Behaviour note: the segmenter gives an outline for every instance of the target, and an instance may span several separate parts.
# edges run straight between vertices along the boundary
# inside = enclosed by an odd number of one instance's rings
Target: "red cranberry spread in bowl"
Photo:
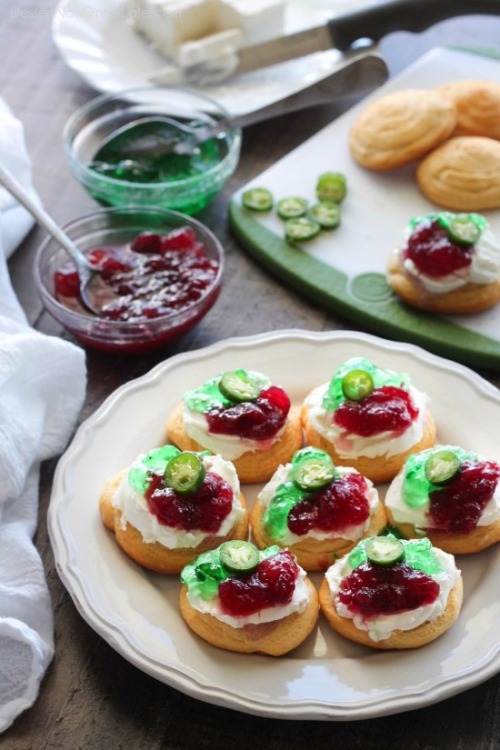
[[[110,352],[142,353],[158,349],[192,328],[211,308],[219,294],[224,263],[223,247],[209,229],[196,220],[174,211],[142,207],[99,209],[72,222],[63,228],[86,255],[98,272],[89,289],[91,304],[100,314],[91,313],[82,303],[77,270],[62,248],[52,239],[47,239],[38,250],[35,263],[35,280],[44,305],[57,321],[84,345]]]

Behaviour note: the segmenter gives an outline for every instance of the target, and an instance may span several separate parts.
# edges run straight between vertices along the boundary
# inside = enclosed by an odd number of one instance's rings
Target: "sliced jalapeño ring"
[[[234,402],[242,402],[255,400],[259,395],[260,391],[260,387],[254,382],[250,378],[245,372],[238,370],[233,371],[227,371],[222,374],[219,383],[219,389],[223,396]]]
[[[404,546],[400,540],[385,536],[373,537],[366,540],[364,544],[365,553],[368,561],[374,564],[382,566],[389,566],[401,561],[404,557]]]
[[[339,226],[341,217],[341,211],[339,205],[333,201],[329,200],[325,200],[317,203],[309,209],[309,216],[315,221],[324,229],[334,229]]]
[[[425,476],[428,481],[435,485],[444,485],[451,481],[458,473],[460,469],[460,459],[452,450],[444,449],[431,453],[425,464]]]
[[[468,246],[475,245],[481,234],[481,230],[473,220],[466,214],[456,214],[446,225],[445,230],[450,240],[458,244]]]
[[[179,494],[187,494],[195,492],[202,484],[206,475],[205,468],[202,461],[195,453],[189,452],[183,452],[169,460],[165,468],[165,472],[164,476],[166,485]]]
[[[255,211],[267,211],[271,209],[273,205],[273,195],[267,188],[261,187],[256,187],[244,191],[242,195],[242,203],[245,208]]]
[[[259,554],[259,550],[252,543],[242,540],[232,540],[224,543],[220,546],[219,553],[220,561],[229,572],[249,574],[258,567],[260,559]]]
[[[321,227],[318,222],[311,219],[306,216],[302,216],[300,217],[287,219],[285,223],[285,233],[286,239],[292,242],[299,241],[306,241],[314,238],[320,233]]]
[[[324,458],[319,456],[308,458],[303,460],[294,467],[292,471],[292,480],[299,488],[305,491],[312,492],[322,490],[329,486],[335,477],[336,471],[334,464],[329,457],[325,455]]]
[[[374,389],[374,382],[370,373],[365,370],[359,369],[355,369],[347,373],[342,380],[342,391],[346,399],[352,401],[360,401],[369,395]]]
[[[307,209],[308,201],[304,198],[297,196],[282,198],[277,204],[277,214],[283,219],[296,218],[305,215]]]

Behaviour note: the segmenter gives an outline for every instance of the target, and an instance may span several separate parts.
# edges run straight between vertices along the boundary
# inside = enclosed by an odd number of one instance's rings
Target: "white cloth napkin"
[[[41,560],[32,542],[37,523],[39,466],[42,460],[58,454],[64,449],[73,429],[84,398],[86,378],[84,352],[66,341],[40,334],[30,327],[11,287],[6,260],[32,226],[32,218],[2,189],[0,193],[0,733],[8,728],[20,712],[32,705],[38,694],[40,683],[54,652],[52,609]],[[31,172],[21,125],[0,98],[0,160],[24,186],[31,189]]]

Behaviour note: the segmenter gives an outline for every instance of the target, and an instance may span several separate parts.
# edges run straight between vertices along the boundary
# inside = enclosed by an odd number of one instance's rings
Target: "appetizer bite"
[[[480,312],[493,306],[500,301],[500,246],[484,217],[475,213],[461,213],[439,212],[411,219],[406,229],[403,243],[391,256],[388,263],[387,282],[401,299],[408,304],[420,309],[445,314],[464,314]]]
[[[242,483],[266,482],[281,463],[286,463],[303,443],[299,416],[292,410],[289,397],[281,387],[272,384],[268,377],[258,372],[237,369],[219,374],[196,389],[186,393],[169,418],[167,426],[168,438],[181,449],[195,451],[207,449],[233,462]]]
[[[418,648],[435,639],[448,630],[458,617],[461,608],[463,592],[462,578],[452,555],[433,547],[429,539],[411,540],[399,540],[393,535],[363,539],[351,552],[329,568],[321,585],[319,596],[321,608],[333,630],[350,640],[379,649],[399,649]]]
[[[184,620],[195,633],[214,646],[242,653],[260,653],[279,657],[300,645],[314,629],[319,615],[317,592],[290,552],[274,546],[259,551],[251,542],[226,542],[216,549],[202,554],[181,572],[180,610]]]
[[[275,544],[289,549],[296,557],[299,564],[307,571],[326,570],[336,559],[349,551],[362,537],[376,535],[383,529],[386,523],[385,511],[372,482],[350,467],[335,467],[329,454],[316,448],[307,447],[296,452],[291,463],[279,467],[269,482],[261,491],[251,513],[251,527],[253,535],[260,548]]]
[[[412,385],[409,376],[380,368],[366,358],[353,357],[338,367],[330,382],[317,387],[307,397],[302,408],[302,418],[307,444],[328,452],[337,466],[350,466],[375,483],[389,481],[397,474],[409,454],[432,446],[435,441],[435,426],[433,418],[427,408],[427,396]]]
[[[418,537],[425,533],[433,545],[453,554],[465,554],[478,552],[500,541],[500,466],[495,462],[486,460],[475,453],[458,447],[446,445],[436,447],[410,456],[401,471],[389,486],[385,501],[389,522],[407,537]]]
[[[236,472],[233,465],[219,456],[204,453],[182,452],[172,445],[166,445],[139,456],[130,467],[111,478],[104,487],[99,503],[101,517],[106,527],[115,533],[117,542],[126,554],[142,566],[159,573],[177,574],[201,552],[213,548],[227,540],[245,538],[248,530],[248,515]]]

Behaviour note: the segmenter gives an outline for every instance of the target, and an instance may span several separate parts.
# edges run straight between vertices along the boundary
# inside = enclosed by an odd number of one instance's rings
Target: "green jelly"
[[[131,487],[136,491],[142,494],[146,491],[149,485],[150,476],[153,474],[164,474],[166,466],[170,459],[180,454],[180,450],[174,446],[170,445],[166,445],[152,450],[140,458],[130,469],[128,475],[128,481]]]
[[[406,374],[401,374],[391,371],[379,368],[366,358],[362,357],[352,357],[344,363],[335,371],[323,400],[323,406],[327,411],[332,412],[336,410],[341,404],[347,400],[342,387],[342,383],[345,375],[354,370],[362,370],[369,373],[374,383],[374,388],[380,388],[384,386],[388,386],[403,387],[407,389],[410,385],[410,377]]]
[[[413,540],[400,540],[404,547],[404,557],[402,562],[431,576],[439,574],[443,570],[433,551],[432,544],[428,538]],[[359,542],[349,554],[348,559],[349,566],[354,569],[367,561],[367,555],[365,549],[366,539]],[[387,538],[398,538],[391,534],[387,534]]]
[[[201,553],[193,562],[184,567],[180,576],[181,583],[186,585],[190,593],[194,596],[208,601],[216,597],[220,583],[229,578],[235,577],[239,574],[229,572],[220,559],[220,548]],[[267,558],[280,552],[280,547],[273,545],[263,550],[259,550],[259,563]]]
[[[219,385],[221,374],[207,381],[200,387],[184,394],[184,402],[190,410],[201,413],[205,413],[211,410],[230,406],[235,403],[229,399],[220,392]],[[246,377],[261,390],[270,384],[269,379],[262,375],[249,371],[240,368],[233,371],[239,373]]]
[[[402,488],[402,496],[405,504],[412,508],[416,508],[424,506],[428,503],[430,493],[440,489],[440,487],[431,483],[427,478],[425,472],[425,467],[427,459],[433,454],[444,449],[449,450],[455,454],[459,459],[461,463],[466,460],[478,461],[478,457],[475,453],[452,446],[437,446],[437,447],[415,454],[409,456],[405,463],[404,476]]]

